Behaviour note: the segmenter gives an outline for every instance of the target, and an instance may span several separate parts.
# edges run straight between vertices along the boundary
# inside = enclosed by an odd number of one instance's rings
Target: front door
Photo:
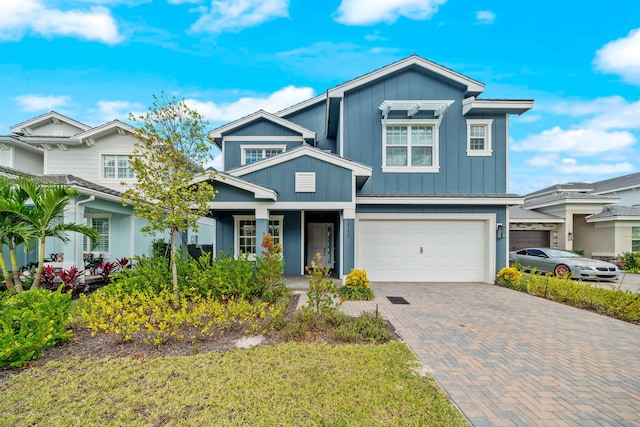
[[[310,268],[312,261],[317,262],[315,258],[316,254],[320,253],[320,263],[325,267],[334,268],[335,261],[334,256],[334,223],[308,223],[307,230],[307,264]]]

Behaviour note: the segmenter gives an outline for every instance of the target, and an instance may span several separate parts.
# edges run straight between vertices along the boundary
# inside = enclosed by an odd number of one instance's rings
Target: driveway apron
[[[451,397],[455,404],[474,426],[640,426],[640,326],[627,323],[493,285],[462,283],[373,283],[376,299],[370,302],[348,302],[343,305],[344,312],[352,314],[378,307],[379,312],[390,320],[403,339]],[[409,304],[391,304],[386,296],[402,296]]]

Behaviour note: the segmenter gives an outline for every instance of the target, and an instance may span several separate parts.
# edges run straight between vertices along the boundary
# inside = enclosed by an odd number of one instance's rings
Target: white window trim
[[[104,213],[86,213],[84,216],[87,221],[87,226],[92,227],[92,219],[97,218],[108,219],[109,226],[108,239],[108,247],[106,252],[102,251],[97,251],[92,248],[89,251],[90,243],[87,237],[84,237],[83,248],[84,252],[92,252],[101,254],[104,257],[109,258],[111,255],[112,231],[112,214]]]
[[[114,182],[119,182],[123,181],[127,182],[131,182],[135,181],[135,171],[133,178],[118,178],[117,176],[114,178],[109,178],[105,177],[105,157],[108,156],[124,157],[125,156],[130,159],[135,155],[131,153],[115,153],[105,152],[100,154],[100,179],[105,181]],[[117,174],[117,160],[116,158],[116,176]],[[131,164],[129,164],[129,165],[131,169]]]
[[[412,120],[388,119],[382,122],[382,171],[387,172],[396,173],[400,172],[405,173],[435,173],[439,172],[439,120],[435,119],[422,119]],[[386,126],[405,126],[409,127],[414,125],[421,126],[427,125],[433,127],[432,166],[422,166],[418,167],[412,166],[386,166]],[[408,156],[410,156],[410,145],[408,145]]]
[[[267,159],[264,156],[264,150],[275,149],[279,149],[283,152],[287,151],[286,150],[286,145],[277,145],[269,144],[271,145],[259,144],[253,144],[251,145],[244,144],[240,145],[241,153],[241,165],[246,165],[246,150],[256,150],[260,149],[263,150],[263,155],[262,160]]]
[[[492,131],[493,119],[467,119],[467,156],[492,156]],[[485,126],[486,130],[485,137],[485,146],[484,150],[471,149],[471,127],[474,126],[480,126],[478,125]]]
[[[255,215],[234,215],[234,257],[238,258],[239,252],[239,243],[240,239],[239,232],[239,224],[241,220],[251,220],[256,221]],[[280,239],[279,243],[284,250],[283,239],[284,236],[283,231],[283,223],[284,215],[274,215],[269,217],[269,221],[278,221],[280,228]],[[262,236],[258,236],[256,231],[256,251],[261,251]],[[248,259],[251,260],[255,260],[257,254],[249,254]]]

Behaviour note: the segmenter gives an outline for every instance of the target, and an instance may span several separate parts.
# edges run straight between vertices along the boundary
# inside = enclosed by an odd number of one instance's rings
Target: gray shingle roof
[[[614,218],[619,217],[640,217],[640,208],[631,207],[627,206],[611,205],[606,205],[601,212],[597,214],[591,215],[587,218],[592,219]]]
[[[579,200],[583,201],[596,200],[602,201],[603,200],[609,200],[613,203],[620,199],[613,197],[609,197],[592,194],[582,193],[560,193],[558,194],[553,194],[539,197],[531,199],[525,199],[524,207],[532,206],[537,205],[559,201],[569,201],[573,200],[575,201]]]
[[[510,222],[514,222],[514,220],[531,220],[548,221],[557,220],[562,223],[563,219],[557,216],[537,211],[524,208],[520,206],[514,206],[509,208],[509,218]]]
[[[597,182],[594,183],[594,189],[591,193],[600,193],[607,192],[630,187],[640,187],[640,172],[636,173],[630,174],[623,176],[609,179]]]

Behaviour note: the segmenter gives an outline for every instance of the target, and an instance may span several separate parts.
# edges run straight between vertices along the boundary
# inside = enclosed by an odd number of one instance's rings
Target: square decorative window
[[[106,179],[132,179],[135,177],[129,161],[129,155],[103,155],[103,177]]]
[[[438,145],[438,130],[436,120],[416,120],[409,122],[397,120],[387,120],[383,128],[383,163],[382,168],[384,172],[437,172],[439,168],[437,155]]]
[[[95,217],[91,217],[87,219],[87,225],[94,229],[98,234],[98,238],[94,244],[88,238],[84,237],[84,251],[98,252],[103,253],[110,253],[110,217],[102,216],[97,216]]]
[[[639,252],[640,250],[640,227],[632,227],[632,252]]]
[[[249,255],[249,259],[254,259],[260,248],[262,241],[262,236],[257,236],[257,224],[254,216],[234,216],[234,224],[235,249],[234,251],[236,256],[242,253]],[[272,237],[274,244],[282,244],[282,226],[283,216],[274,216],[269,219],[267,231]]]
[[[281,145],[273,146],[271,145],[267,146],[261,145],[241,145],[241,157],[242,155],[241,163],[244,165],[249,164],[272,157],[281,153],[285,151],[286,147],[285,145]]]
[[[491,131],[493,121],[492,119],[467,119],[467,156],[492,156]]]

